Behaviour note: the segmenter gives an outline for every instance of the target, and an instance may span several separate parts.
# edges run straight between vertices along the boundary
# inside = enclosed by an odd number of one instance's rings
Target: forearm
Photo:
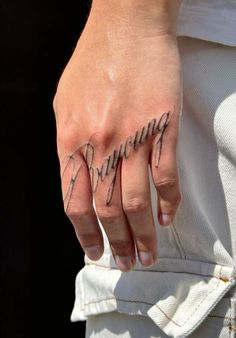
[[[182,0],[93,0],[90,16],[91,21],[96,25],[109,26],[112,24],[113,27],[121,28],[126,35],[126,29],[129,33],[137,29],[141,32],[144,31],[147,35],[149,30],[153,35],[153,32],[159,34],[175,34],[176,30],[176,26],[179,9]]]

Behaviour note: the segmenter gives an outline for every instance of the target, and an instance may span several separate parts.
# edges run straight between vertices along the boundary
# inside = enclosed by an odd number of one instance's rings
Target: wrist
[[[122,30],[124,34],[131,33],[135,33],[137,29],[141,33],[148,34],[150,31],[150,34],[171,34],[175,35],[176,31],[177,21],[179,9],[182,0],[93,0],[89,21],[94,21],[96,26],[100,25],[108,28],[113,27]]]

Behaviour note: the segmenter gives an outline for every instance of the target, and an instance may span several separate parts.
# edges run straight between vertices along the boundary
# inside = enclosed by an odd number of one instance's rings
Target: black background
[[[74,299],[74,281],[77,271],[83,266],[83,255],[74,233],[73,227],[64,215],[61,197],[59,167],[56,151],[56,135],[52,101],[58,80],[74,48],[85,23],[89,10],[88,0],[67,0],[62,2],[54,0],[0,0],[0,147],[0,190],[1,194],[0,217],[0,338],[75,337],[84,337],[84,322],[70,323],[70,316]]]

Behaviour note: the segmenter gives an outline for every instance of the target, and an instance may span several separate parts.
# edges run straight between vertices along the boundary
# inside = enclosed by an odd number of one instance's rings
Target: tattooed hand
[[[99,219],[107,235],[118,268],[124,271],[131,270],[135,262],[135,247],[141,263],[146,266],[153,264],[157,257],[157,243],[150,198],[150,191],[148,170],[150,166],[158,197],[158,219],[161,225],[171,225],[180,201],[180,196],[176,160],[176,152],[181,94],[181,69],[177,44],[173,31],[160,29],[157,24],[142,26],[137,18],[132,21],[127,18],[123,20],[114,15],[107,15],[105,22],[99,19],[99,11],[95,3],[85,28],[73,54],[60,80],[54,100],[54,108],[56,116],[58,153],[61,166],[62,188],[65,210],[75,228],[76,233],[82,247],[90,259],[96,260],[100,258],[103,252],[103,238],[98,223]]]

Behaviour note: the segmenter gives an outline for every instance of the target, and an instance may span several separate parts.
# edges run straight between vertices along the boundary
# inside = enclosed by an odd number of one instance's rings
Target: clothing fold
[[[153,271],[149,268],[147,271],[139,269],[138,264],[134,271],[123,273],[117,269],[97,264],[86,258],[86,265],[79,273],[77,277],[76,287],[76,299],[73,311],[71,317],[71,321],[85,320],[88,316],[115,311],[131,315],[141,315],[150,317],[161,330],[170,337],[178,338],[189,336],[204,320],[224,296],[236,283],[236,272],[234,266],[226,266],[204,262],[179,259],[160,258]],[[96,280],[96,287],[93,285]]]

